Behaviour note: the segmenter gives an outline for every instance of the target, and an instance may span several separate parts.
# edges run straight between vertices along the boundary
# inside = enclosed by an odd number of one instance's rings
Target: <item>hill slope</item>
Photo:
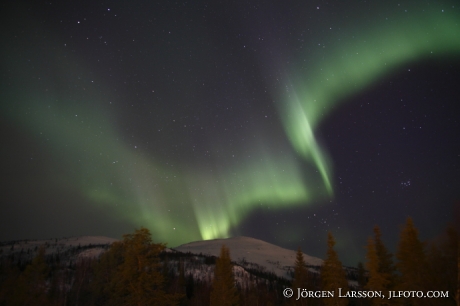
[[[187,253],[209,255],[218,257],[220,252],[221,247],[224,243],[230,250],[230,254],[233,261],[246,268],[250,262],[265,268],[267,272],[272,272],[281,277],[290,278],[289,272],[293,269],[295,262],[296,251],[282,248],[264,241],[248,237],[240,236],[231,238],[199,241],[184,244],[172,249],[180,252]],[[307,264],[313,266],[322,266],[323,260],[319,258],[310,256],[304,253],[304,258]]]

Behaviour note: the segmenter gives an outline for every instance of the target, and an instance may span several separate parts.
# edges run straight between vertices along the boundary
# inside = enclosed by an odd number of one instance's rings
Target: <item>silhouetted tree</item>
[[[217,258],[216,263],[215,270],[210,299],[210,306],[227,306],[238,305],[239,301],[232,269],[232,265],[229,250],[224,244],[221,249],[219,258]]]
[[[425,252],[423,243],[418,239],[418,231],[415,227],[411,218],[408,218],[405,225],[400,234],[400,239],[396,256],[398,260],[397,267],[401,275],[400,276],[399,290],[423,290],[425,289],[430,290],[430,288],[424,288],[427,281],[426,264]],[[425,301],[422,299],[410,298],[406,301],[415,305],[419,305]]]
[[[296,259],[294,269],[294,278],[292,284],[292,289],[297,293],[297,288],[306,289],[309,287],[308,276],[308,272],[306,267],[306,263],[304,259],[303,253],[299,246],[296,255]],[[307,305],[307,300],[303,299],[295,300],[295,298],[291,298],[290,302],[297,305]]]
[[[438,301],[433,301],[433,304],[444,305],[456,305],[455,297],[457,285],[457,268],[458,234],[453,227],[449,227],[446,232],[435,241],[431,243],[427,252],[427,268],[429,276],[429,281],[431,282],[428,286],[437,290],[449,291],[449,297]]]
[[[329,291],[334,291],[334,297],[328,298],[323,299],[324,305],[348,305],[348,298],[339,298],[339,293],[338,289],[341,288],[342,294],[346,293],[348,290],[348,283],[346,277],[346,275],[337,253],[334,249],[335,241],[333,236],[331,232],[328,232],[328,244],[327,257],[323,264],[321,271],[321,284],[322,290]]]
[[[381,233],[380,228],[376,225],[374,228],[374,243],[377,257],[379,262],[378,267],[378,271],[382,276],[385,280],[386,284],[385,286],[385,290],[393,290],[395,285],[396,279],[396,268],[393,261],[393,256],[387,249],[383,243],[381,237]]]
[[[98,271],[100,280],[102,276],[103,283],[102,289],[108,306],[109,305],[177,305],[181,296],[174,294],[167,294],[164,289],[164,281],[159,260],[159,253],[165,248],[165,244],[156,244],[152,242],[149,230],[145,228],[141,228],[133,234],[128,234],[123,236],[123,241],[113,243],[107,254],[101,261],[103,267]],[[103,289],[105,283],[107,289]],[[115,268],[113,271],[106,270]]]
[[[366,267],[369,273],[368,277],[368,281],[364,289],[376,291],[388,292],[389,280],[385,277],[384,273],[380,273],[380,260],[377,253],[375,242],[372,238],[369,238],[368,241],[366,259]],[[388,299],[383,299],[375,298],[371,300],[371,305],[388,305]]]
[[[33,259],[32,263],[26,266],[26,268],[19,277],[14,297],[19,305],[46,305],[50,303],[47,296],[47,285],[46,283],[49,271],[49,268],[46,263],[45,258],[45,249],[42,245],[39,249],[37,256]]]
[[[108,251],[102,254],[98,262],[95,263],[93,268],[94,272],[94,279],[91,285],[91,290],[93,293],[93,303],[96,305],[108,305],[113,292],[117,289],[114,288],[115,281],[114,280],[117,276],[119,266],[123,263],[124,257],[123,244],[120,242],[116,242],[111,245]]]

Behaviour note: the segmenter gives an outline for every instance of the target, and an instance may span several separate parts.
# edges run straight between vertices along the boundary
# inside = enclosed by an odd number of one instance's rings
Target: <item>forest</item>
[[[231,258],[231,250],[223,244],[218,257],[205,255],[176,252],[167,249],[166,244],[153,241],[149,230],[143,227],[106,247],[100,256],[68,260],[72,254],[57,255],[46,251],[49,245],[44,245],[37,249],[33,259],[26,261],[13,254],[8,255],[0,253],[0,305],[252,305],[459,305],[459,235],[455,227],[449,227],[435,239],[422,242],[412,219],[408,218],[401,230],[395,254],[390,253],[383,242],[380,228],[376,225],[364,248],[366,261],[353,268],[343,266],[334,248],[335,240],[331,232],[327,235],[327,252],[322,266],[310,266],[305,262],[301,248],[297,250],[291,279],[282,278],[260,267],[236,264]],[[429,298],[413,295],[396,297],[397,292],[413,292],[425,295],[429,292],[443,292],[443,297]],[[333,292],[332,296],[322,298],[312,295],[298,298],[298,293],[302,288],[312,292]],[[382,292],[385,298],[360,297],[349,292]],[[289,299],[283,294],[287,288],[293,289],[293,296]],[[389,292],[393,292],[393,298],[388,299]],[[72,252],[81,252],[81,247]]]

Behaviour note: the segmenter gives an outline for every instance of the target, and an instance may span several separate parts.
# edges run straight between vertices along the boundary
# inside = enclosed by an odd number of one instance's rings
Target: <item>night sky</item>
[[[103,235],[117,238],[142,226],[149,228],[155,242],[166,242],[172,247],[191,241],[245,235],[292,249],[300,246],[305,253],[325,258],[327,230],[335,234],[340,259],[351,266],[364,259],[364,247],[375,223],[381,227],[384,241],[392,251],[396,246],[400,227],[410,215],[424,240],[440,234],[451,220],[460,196],[460,6],[453,1],[203,1],[136,1],[74,2],[13,1],[2,4],[0,192],[0,240],[48,238],[87,235]]]

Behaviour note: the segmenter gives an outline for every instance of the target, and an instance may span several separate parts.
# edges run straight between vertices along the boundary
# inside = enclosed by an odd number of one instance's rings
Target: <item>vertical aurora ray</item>
[[[321,147],[315,137],[314,132],[323,118],[338,104],[404,64],[435,57],[456,56],[460,55],[460,32],[459,15],[453,9],[445,10],[434,5],[425,11],[421,8],[414,14],[407,14],[395,17],[387,18],[375,27],[356,30],[349,33],[351,37],[355,35],[360,39],[351,39],[347,42],[339,37],[333,37],[330,44],[315,54],[308,54],[309,62],[313,63],[302,71],[291,71],[289,75],[296,75],[294,84],[287,80],[286,89],[281,98],[282,103],[278,103],[285,131],[294,149],[306,160],[316,165],[322,177],[324,185],[332,195],[331,173],[327,155]]]
[[[299,165],[291,158],[286,158],[272,156],[260,152],[259,156],[264,156],[261,160],[237,167],[229,167],[229,170],[215,175],[201,173],[198,179],[196,175],[189,177],[188,182],[190,193],[190,198],[193,204],[201,234],[204,239],[210,239],[218,237],[228,237],[230,229],[236,226],[255,208],[268,207],[275,209],[283,208],[295,205],[302,205],[318,194],[307,188],[308,184],[302,176]]]
[[[330,162],[327,154],[321,147],[315,137],[314,132],[306,112],[303,108],[298,98],[295,93],[293,93],[294,97],[289,96],[289,101],[284,113],[283,122],[289,138],[294,147],[304,159],[313,163],[317,168],[321,176],[324,185],[330,196],[333,192],[330,176],[330,171],[329,167]]]

